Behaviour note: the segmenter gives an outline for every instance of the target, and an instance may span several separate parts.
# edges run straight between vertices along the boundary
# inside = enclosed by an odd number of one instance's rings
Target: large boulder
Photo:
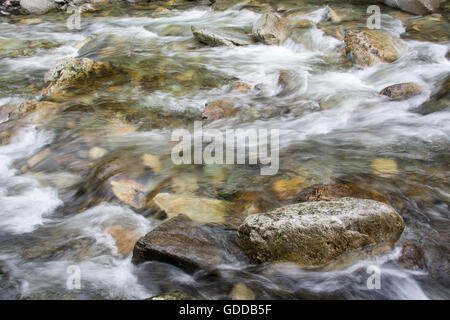
[[[438,10],[440,6],[440,0],[378,0],[381,2],[391,7],[396,8],[411,13],[419,15],[423,15],[430,14]]]
[[[383,89],[380,93],[380,94],[388,97],[394,100],[403,100],[416,95],[420,94],[422,91],[421,87],[417,84],[412,82],[407,82],[409,83],[404,83],[396,84],[389,86]]]
[[[64,93],[68,89],[74,85],[86,83],[96,77],[103,76],[111,72],[112,68],[109,63],[101,62],[96,62],[87,58],[65,58],[58,61],[54,67],[46,73],[44,80],[47,85],[42,91],[42,96],[51,96]]]
[[[271,45],[278,45],[288,38],[289,34],[289,30],[287,24],[276,14],[271,12],[267,12],[262,15],[255,23],[252,30],[252,36],[255,41],[260,41],[266,44]]]
[[[238,229],[238,233],[242,246],[255,262],[281,261],[288,262],[294,262],[306,267],[321,266],[330,262],[342,255],[370,246],[392,244],[396,242],[405,227],[402,218],[393,208],[386,204],[372,200],[351,198],[343,198],[335,201],[306,202],[282,207],[267,213],[256,215],[250,215]]]
[[[190,272],[200,269],[211,270],[222,264],[231,264],[248,263],[248,259],[246,255],[239,246],[236,231],[231,230],[227,230],[215,225],[203,224],[199,224],[193,221],[184,215],[179,215],[164,222],[140,239],[139,239],[134,248],[132,261],[136,264],[148,261],[158,261],[172,264]]]
[[[252,43],[252,39],[243,33],[236,31],[208,28],[199,28],[192,26],[191,29],[194,36],[199,42],[206,44],[210,46],[237,46],[248,45]]]
[[[23,8],[28,12],[34,14],[43,14],[48,12],[56,8],[57,8],[57,3],[53,0],[20,0],[20,4],[22,8]]]
[[[400,57],[399,47],[395,40],[386,33],[379,30],[347,30],[344,37],[345,47],[347,55],[351,54],[356,58],[357,62],[364,66],[371,66],[381,62],[392,62],[396,60]]]

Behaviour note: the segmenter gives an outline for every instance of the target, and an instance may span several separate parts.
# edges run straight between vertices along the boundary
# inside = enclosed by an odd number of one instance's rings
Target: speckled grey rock
[[[282,207],[268,213],[252,215],[246,218],[243,224],[239,227],[238,232],[242,247],[255,262],[281,261],[288,262],[295,262],[306,267],[320,266],[332,261],[342,255],[372,245],[391,245],[397,241],[404,228],[403,218],[390,206],[373,200],[350,198],[343,198],[335,201],[322,201],[296,204]]]
[[[252,39],[245,34],[236,31],[206,28],[199,28],[192,26],[191,29],[194,36],[199,42],[206,44],[210,46],[240,46],[252,44]]]
[[[43,14],[52,10],[56,8],[57,6],[56,2],[52,0],[20,0],[20,4],[22,8],[23,8],[28,12],[34,14]]]
[[[289,30],[287,25],[282,18],[280,18],[277,14],[270,12],[263,14],[255,23],[252,30],[252,38],[256,41],[260,41],[266,44],[271,45],[279,45],[288,38],[289,34]]]
[[[423,15],[430,14],[436,11],[440,6],[440,0],[379,0],[379,1],[391,7],[396,8],[411,13],[419,15]]]

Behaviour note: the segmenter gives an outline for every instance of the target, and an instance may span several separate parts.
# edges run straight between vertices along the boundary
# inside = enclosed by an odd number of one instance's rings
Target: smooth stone
[[[419,94],[422,92],[422,89],[418,84],[411,82],[407,83],[405,83],[395,84],[387,87],[380,91],[380,94],[388,97],[394,100],[403,100]]]
[[[253,43],[250,37],[243,33],[236,31],[217,29],[210,28],[196,27],[192,26],[191,29],[194,36],[199,42],[206,44],[210,46],[240,46],[249,45]]]

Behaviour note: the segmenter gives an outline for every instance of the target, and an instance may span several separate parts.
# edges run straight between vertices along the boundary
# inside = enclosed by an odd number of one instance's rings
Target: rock
[[[422,41],[433,42],[440,42],[444,43],[448,42],[449,38],[448,22],[447,18],[439,14],[433,14],[428,16],[419,18],[409,19],[405,22],[406,24],[406,32],[401,35],[402,38],[411,39]]]
[[[377,158],[372,161],[371,166],[375,174],[385,178],[388,178],[398,174],[398,167],[397,163],[394,159],[384,158]]]
[[[415,270],[421,270],[425,269],[425,260],[423,251],[414,243],[404,243],[402,246],[401,257],[400,255],[399,261],[405,268]]]
[[[263,14],[255,23],[252,30],[252,37],[255,41],[259,41],[269,45],[278,45],[285,41],[289,35],[289,31],[287,25],[277,14],[270,12]]]
[[[254,292],[243,283],[239,283],[235,284],[230,294],[232,300],[255,300],[256,297]]]
[[[132,262],[136,264],[148,261],[158,261],[172,264],[181,268],[189,272],[193,272],[199,269],[211,270],[222,264],[229,264],[248,263],[248,258],[239,246],[236,232],[211,225],[201,225],[193,221],[184,215],[179,215],[164,222],[140,239],[139,239],[134,248]]]
[[[238,234],[242,246],[251,258],[256,262],[280,261],[285,262],[294,262],[306,267],[321,266],[330,262],[342,255],[371,246],[387,244],[394,245],[404,229],[404,223],[402,218],[393,208],[386,204],[372,200],[349,198],[343,198],[335,201],[308,202],[286,206],[267,213],[248,216],[238,230]]]
[[[280,93],[277,95],[285,95],[293,93],[300,88],[301,83],[300,82],[298,78],[298,75],[291,71],[285,70],[281,70],[278,79],[278,84],[282,89]]]
[[[440,0],[379,0],[379,1],[391,7],[400,9],[407,12],[419,15],[423,15],[430,14],[438,10],[440,6]]]
[[[20,0],[20,4],[22,8],[23,8],[28,12],[34,14],[43,14],[57,8],[57,3],[53,0]]]
[[[143,165],[152,169],[155,174],[159,173],[163,168],[162,164],[158,157],[151,154],[143,154],[141,158]]]
[[[172,177],[171,186],[174,192],[179,194],[188,193],[194,193],[198,190],[197,177],[196,175],[192,174],[183,174],[175,176]]]
[[[224,118],[228,118],[233,116],[238,112],[237,108],[235,108],[234,103],[232,99],[225,98],[207,103],[204,110],[202,114],[203,119],[208,121],[213,121]]]
[[[440,84],[437,85],[438,89],[431,96],[429,100],[420,106],[417,112],[423,115],[426,115],[434,112],[438,112],[447,109],[450,105],[450,76],[447,76],[445,80]]]
[[[236,80],[231,83],[231,89],[234,91],[238,91],[242,93],[248,93],[252,88],[252,86],[251,85],[246,83],[239,80]]]
[[[182,214],[199,223],[224,223],[228,208],[228,205],[226,201],[214,199],[202,198],[184,195],[180,195],[165,193],[160,193],[155,196],[153,200],[156,206],[169,217],[173,217],[179,214]]]
[[[0,119],[16,120],[25,118],[26,116],[33,123],[40,124],[44,120],[48,119],[49,114],[53,113],[58,109],[58,105],[52,102],[44,101],[28,101],[20,103],[11,103],[4,105],[0,107]]]
[[[296,177],[289,179],[285,179],[276,181],[272,186],[272,188],[279,200],[287,200],[294,199],[301,190],[306,187],[306,179],[302,177]]]
[[[411,82],[407,83],[394,84],[383,89],[380,93],[380,94],[388,97],[394,100],[403,100],[416,95],[420,94],[422,90],[420,86],[415,83]]]
[[[112,71],[110,64],[103,62],[95,62],[87,58],[66,58],[58,61],[54,67],[46,73],[44,80],[47,85],[42,91],[42,96],[51,96],[64,93],[64,91],[74,85],[83,83],[93,79],[92,77],[104,76]]]
[[[362,31],[346,30],[344,37],[345,47],[347,55],[352,54],[361,65],[366,66],[371,66],[381,62],[392,62],[398,59],[400,56],[397,46],[392,37],[391,37],[382,31],[378,30],[360,30]]]
[[[98,147],[94,147],[90,149],[88,155],[89,158],[94,160],[99,159],[106,155],[108,152],[108,151],[102,148]]]
[[[6,145],[10,143],[11,135],[12,134],[8,131],[2,131],[4,132],[0,132],[0,145]]]
[[[174,289],[167,292],[158,294],[159,295],[148,298],[148,300],[196,300],[194,297],[189,294],[177,289]]]
[[[351,185],[347,184],[336,184],[330,185],[322,184],[318,184],[307,188],[302,191],[297,195],[296,200],[300,202],[330,201],[332,201],[347,197],[366,199],[370,199],[379,201],[383,202],[387,202],[387,200],[381,196],[374,193],[363,190]]]
[[[116,181],[111,181],[110,183],[112,187],[112,191],[115,196],[120,200],[124,202],[137,209],[142,208],[145,204],[145,197],[143,193],[139,193],[140,191],[144,191],[144,186],[132,180],[124,179]]]
[[[34,168],[36,166],[43,161],[48,158],[52,155],[52,151],[48,148],[47,148],[43,150],[34,155],[27,160],[27,168],[30,169]]]
[[[136,243],[141,236],[133,232],[135,231],[116,225],[108,227],[106,231],[114,238],[119,253],[126,257],[132,252],[134,247]]]
[[[210,46],[240,46],[252,44],[253,41],[246,34],[236,31],[208,28],[199,28],[192,26],[191,29],[194,36],[199,42],[206,44]]]

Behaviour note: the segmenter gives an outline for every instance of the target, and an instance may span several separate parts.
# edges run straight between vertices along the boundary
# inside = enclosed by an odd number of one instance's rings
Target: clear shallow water
[[[364,68],[339,58],[343,42],[325,34],[320,28],[328,10],[322,6],[312,7],[307,17],[317,25],[304,33],[300,43],[289,38],[282,46],[204,47],[193,41],[190,29],[191,25],[230,27],[249,30],[260,14],[237,6],[224,12],[214,12],[204,6],[153,16],[125,9],[117,17],[83,17],[81,31],[67,31],[64,15],[54,15],[33,26],[6,20],[0,24],[1,55],[0,74],[0,98],[2,103],[39,99],[44,74],[60,57],[81,56],[118,65],[123,72],[89,91],[83,91],[59,103],[64,110],[45,125],[27,125],[15,133],[11,144],[0,147],[0,285],[2,298],[38,298],[70,299],[85,298],[141,299],[178,286],[205,298],[227,298],[233,283],[242,282],[253,289],[259,298],[336,298],[431,299],[448,298],[448,232],[450,111],[442,111],[423,116],[414,112],[430,95],[436,84],[450,73],[450,62],[445,57],[450,44],[402,40],[402,58],[393,63]],[[311,183],[351,182],[385,196],[404,218],[407,226],[394,251],[378,257],[369,257],[344,269],[318,272],[302,270],[294,265],[220,266],[215,277],[199,272],[191,276],[172,266],[154,262],[133,266],[130,257],[123,258],[106,228],[115,224],[129,227],[142,236],[160,223],[148,210],[136,210],[122,203],[110,193],[109,178],[116,176],[135,179],[149,188],[162,183],[162,191],[171,189],[165,181],[181,174],[191,174],[197,178],[197,195],[225,199],[238,191],[258,192],[264,211],[285,204],[273,195],[271,185],[278,179],[302,175]],[[280,172],[274,177],[260,177],[259,169],[249,166],[223,166],[226,179],[216,187],[206,169],[195,166],[174,166],[170,161],[170,133],[176,128],[191,128],[194,120],[199,120],[204,103],[225,97],[237,99],[242,111],[239,115],[208,124],[214,128],[280,128]],[[397,262],[402,242],[414,242],[424,249],[428,270],[414,271],[405,269]],[[415,81],[425,88],[422,94],[404,101],[390,101],[376,94],[389,84]],[[7,46],[13,41],[52,42],[51,48],[40,47],[28,56],[10,57],[15,48]],[[397,161],[398,173],[388,178],[374,174],[371,164],[375,158],[389,158]],[[273,112],[278,108],[291,106],[300,100],[313,102],[321,107],[320,111],[300,115]],[[142,170],[139,158],[142,153],[157,154],[162,160],[165,168],[157,175]],[[82,271],[82,290],[66,290],[67,268],[77,264]],[[283,95],[277,81],[280,70],[289,70],[297,76],[295,89]],[[371,265],[379,266],[382,276],[381,290],[367,290],[367,269]],[[406,30],[400,20],[384,14],[382,27],[397,37]],[[230,92],[228,83],[235,78],[263,89],[247,94]],[[30,157],[47,148],[52,154],[30,170],[23,169]],[[94,146],[105,148],[109,155],[99,160],[90,160],[85,154]],[[73,46],[88,37],[94,37],[89,47],[78,50]],[[117,125],[137,128],[118,134]],[[108,171],[110,162],[118,163],[113,175]],[[330,56],[335,58],[331,64],[325,60]]]

